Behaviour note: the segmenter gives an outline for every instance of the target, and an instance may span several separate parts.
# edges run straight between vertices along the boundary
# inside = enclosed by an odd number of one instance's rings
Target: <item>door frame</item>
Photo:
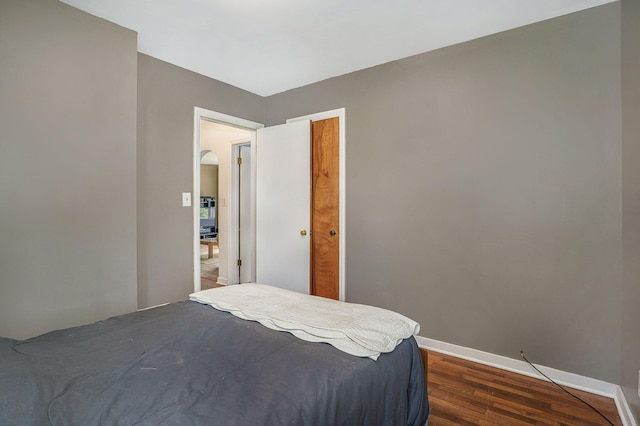
[[[256,145],[256,130],[265,127],[264,124],[195,106],[194,111],[193,173],[193,236],[199,235],[199,204],[195,203],[195,194],[200,194],[200,120],[204,119],[232,126],[245,128],[252,131],[251,141],[252,169],[252,191],[255,191],[255,168],[257,160],[255,155]],[[346,162],[345,158],[346,148],[346,108],[340,108],[332,110],[286,119],[286,123],[303,120],[309,120],[314,121],[337,117],[339,121],[339,178],[340,182],[339,193],[340,206],[339,211],[339,248],[340,252],[339,261],[339,299],[344,301],[346,296],[345,281],[346,273],[345,269],[346,215]],[[194,238],[193,246],[194,291],[201,291],[200,258],[200,242]],[[229,235],[227,253],[235,253],[237,249],[237,239],[235,235]],[[228,274],[230,279],[233,270],[234,277],[238,272],[233,266],[233,260],[228,255]],[[255,231],[255,194],[252,194],[251,221]],[[234,194],[234,188],[228,188],[228,194]],[[255,274],[255,263],[252,269],[252,274]],[[233,177],[229,175],[230,187]],[[227,202],[236,204],[234,199]],[[255,252],[252,260],[255,262]]]
[[[249,146],[250,150],[250,170],[249,197],[250,201],[249,210],[249,215],[250,229],[249,233],[250,259],[244,259],[240,256],[243,262],[249,261],[250,274],[249,275],[250,282],[255,282],[256,278],[256,187],[256,169],[255,160],[256,156],[255,152],[256,148],[256,132],[252,132],[250,141],[232,142],[231,144],[232,164],[230,185],[232,192],[229,193],[229,198],[233,198],[233,203],[229,203],[229,228],[233,229],[234,239],[236,241],[235,252],[239,257],[240,253],[240,242],[237,237],[238,233],[240,213],[241,206],[238,205],[241,189],[239,180],[239,170],[240,166],[236,160],[240,157],[240,150],[242,146]],[[234,274],[235,282],[240,283],[240,277],[238,274],[238,268],[234,263]],[[230,258],[229,265],[231,266],[232,262]]]
[[[346,228],[345,217],[346,207],[345,203],[346,197],[346,163],[345,159],[346,135],[346,110],[344,107],[337,109],[331,110],[288,119],[287,123],[304,120],[317,121],[332,118],[339,118],[339,221],[339,284],[339,300],[344,301],[346,296],[345,281],[345,242]]]
[[[256,143],[256,130],[265,126],[263,124],[195,106],[194,111],[194,135],[192,156],[193,160],[193,191],[192,204],[193,226],[193,256],[194,292],[201,291],[200,250],[200,243],[195,237],[199,235],[200,224],[199,209],[199,203],[200,185],[200,120],[205,120],[217,122],[226,125],[247,129],[252,133],[250,143],[253,156]],[[230,167],[228,172],[232,175],[228,177],[227,200],[228,216],[228,227],[232,226],[231,220],[236,221],[234,216],[237,212],[235,193],[233,174],[235,167]],[[227,255],[227,282],[237,282],[236,260],[234,256]],[[238,242],[235,232],[227,232],[227,254],[236,253]],[[251,221],[255,230],[255,206],[251,207]],[[255,179],[255,173],[253,169],[255,161],[252,161],[252,179]],[[218,200],[218,216],[220,213],[220,200]],[[251,272],[255,275],[255,266]],[[254,197],[251,204],[255,204]],[[233,148],[230,155],[233,156]]]

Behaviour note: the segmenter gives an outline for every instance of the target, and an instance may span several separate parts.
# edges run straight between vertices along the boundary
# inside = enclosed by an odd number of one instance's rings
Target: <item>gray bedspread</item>
[[[285,332],[273,331],[257,323],[239,319],[229,314],[195,302],[182,302],[101,321],[90,325],[57,331],[24,341],[0,339],[0,425],[9,425],[383,425],[425,425],[429,412],[423,367],[415,338],[405,340],[391,353],[381,355],[377,361],[345,354],[327,344],[305,342]]]

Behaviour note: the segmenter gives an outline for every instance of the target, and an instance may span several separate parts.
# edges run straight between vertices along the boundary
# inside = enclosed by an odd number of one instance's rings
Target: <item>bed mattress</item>
[[[380,355],[377,361],[346,354],[327,344],[303,341],[288,333],[271,330],[258,323],[244,320],[196,302],[186,301],[109,319],[89,325],[52,332],[29,340],[0,339],[0,424],[5,425],[135,425],[425,425],[429,410],[424,372],[418,347],[413,337],[402,341],[393,352]]]

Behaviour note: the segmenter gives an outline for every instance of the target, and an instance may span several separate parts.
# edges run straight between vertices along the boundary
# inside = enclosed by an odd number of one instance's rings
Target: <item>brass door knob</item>
[[[301,230],[300,233],[301,236],[305,236],[307,235],[307,231],[305,230]]]

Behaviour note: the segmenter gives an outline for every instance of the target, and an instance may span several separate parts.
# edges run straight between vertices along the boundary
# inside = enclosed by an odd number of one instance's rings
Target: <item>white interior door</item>
[[[310,120],[305,120],[266,128],[258,129],[256,149],[256,279],[258,283],[271,285],[303,293],[309,294],[310,240]]]
[[[238,209],[239,215],[238,220],[239,226],[238,245],[238,257],[241,261],[238,272],[239,278],[239,283],[251,282],[252,270],[252,238],[251,213],[250,209],[251,205],[251,145],[240,145],[238,148],[238,157],[242,161],[238,165],[238,187],[239,191],[238,198]]]

